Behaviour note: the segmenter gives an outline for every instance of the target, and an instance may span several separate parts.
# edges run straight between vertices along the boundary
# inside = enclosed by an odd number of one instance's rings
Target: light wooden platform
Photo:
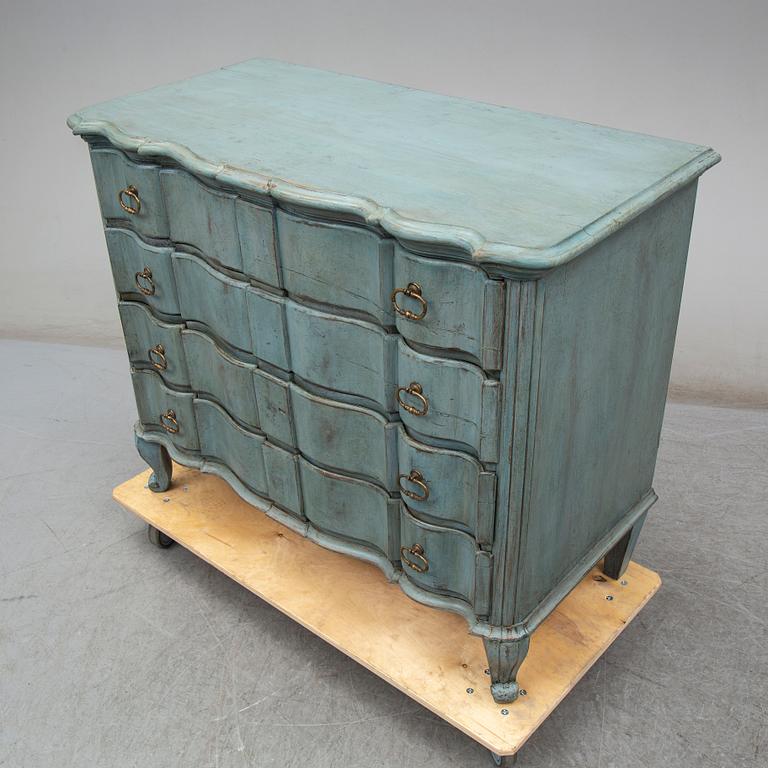
[[[324,549],[280,525],[243,500],[220,478],[174,465],[174,486],[164,494],[156,494],[146,489],[147,471],[115,488],[114,499],[163,532],[498,755],[513,755],[609,646],[661,585],[659,575],[632,562],[624,578],[626,586],[614,581],[594,580],[599,572],[590,573],[533,634],[530,651],[517,679],[527,694],[508,706],[495,704],[490,694],[482,639],[468,634],[466,621],[457,615],[416,604],[372,565]]]

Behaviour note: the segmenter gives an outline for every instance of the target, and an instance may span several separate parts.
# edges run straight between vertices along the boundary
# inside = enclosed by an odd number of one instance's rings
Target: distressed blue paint
[[[607,575],[618,578],[626,566],[655,495],[651,487],[682,287],[698,175],[720,158],[706,148],[429,94],[274,62],[254,61],[84,110],[68,121],[89,143],[138,407],[137,448],[153,469],[152,491],[169,487],[170,458],[223,476],[241,495],[293,529],[327,547],[373,562],[417,601],[460,613],[485,643],[495,700],[512,701],[519,691],[515,678],[537,625],[603,555]],[[142,202],[134,214],[119,207],[118,193],[131,185]],[[425,400],[400,390],[414,385]]]

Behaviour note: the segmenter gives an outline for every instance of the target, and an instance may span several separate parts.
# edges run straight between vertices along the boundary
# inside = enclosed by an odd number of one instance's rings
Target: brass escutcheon
[[[149,349],[147,353],[149,360],[153,367],[160,371],[163,371],[167,369],[167,360],[164,347],[162,344],[158,344]]]
[[[408,412],[416,416],[422,416],[426,415],[429,409],[429,403],[427,398],[422,394],[423,390],[421,385],[416,382],[411,382],[408,387],[399,387],[396,394],[399,405]],[[405,402],[401,397],[401,393],[406,393],[419,400],[423,407],[420,409]]]
[[[426,301],[422,295],[422,288],[418,283],[410,282],[406,288],[398,288],[393,291],[391,295],[391,300],[393,307],[398,314],[410,320],[417,321],[422,320],[427,313],[428,306]],[[402,307],[397,303],[397,298],[400,293],[418,302],[421,307],[420,312],[416,313]]]
[[[419,573],[426,573],[429,568],[429,564],[428,560],[424,554],[424,548],[419,544],[415,544],[409,547],[402,546],[400,551],[401,557],[401,561],[411,568]],[[414,562],[407,557],[409,555],[419,559],[423,564],[423,566],[416,562]]]
[[[160,415],[159,419],[161,427],[168,432],[174,434],[179,432],[180,427],[174,410],[169,409]]]
[[[399,475],[398,480],[399,491],[411,499],[418,501],[425,501],[429,498],[430,492],[428,487],[421,472],[412,469],[408,476],[404,475]],[[419,494],[407,489],[403,485],[403,479],[417,486],[423,491]]]
[[[130,185],[118,192],[118,200],[121,207],[124,211],[131,215],[135,215],[139,213],[141,209],[141,201],[139,197],[137,187]],[[132,205],[124,201],[124,196],[129,198],[135,203]]]
[[[135,273],[135,282],[137,287],[142,294],[149,296],[154,295],[156,290],[151,271],[146,265],[142,271]]]

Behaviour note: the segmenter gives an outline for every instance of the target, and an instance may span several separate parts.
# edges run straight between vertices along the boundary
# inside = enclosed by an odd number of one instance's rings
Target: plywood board
[[[115,500],[227,575],[500,756],[515,753],[660,587],[659,575],[632,562],[622,583],[600,579],[597,569],[588,575],[533,634],[530,651],[517,679],[527,694],[508,706],[495,704],[490,693],[482,640],[468,633],[466,621],[457,615],[417,604],[372,565],[325,549],[282,526],[239,497],[224,480],[174,464],[174,485],[166,494],[155,494],[145,487],[150,472],[144,472],[114,489]]]

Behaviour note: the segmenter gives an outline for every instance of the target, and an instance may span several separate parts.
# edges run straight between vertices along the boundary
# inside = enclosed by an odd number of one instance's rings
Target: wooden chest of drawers
[[[517,698],[516,676],[536,626],[602,557],[606,574],[617,579],[626,567],[647,511],[656,499],[651,486],[675,335],[697,179],[719,157],[710,149],[480,104],[258,59],[75,113],[68,124],[89,143],[138,408],[137,447],[154,471],[151,489],[163,492],[171,482],[170,459],[223,476],[244,498],[321,545],[373,562],[416,601],[458,612],[485,642],[494,697],[501,703]]]

